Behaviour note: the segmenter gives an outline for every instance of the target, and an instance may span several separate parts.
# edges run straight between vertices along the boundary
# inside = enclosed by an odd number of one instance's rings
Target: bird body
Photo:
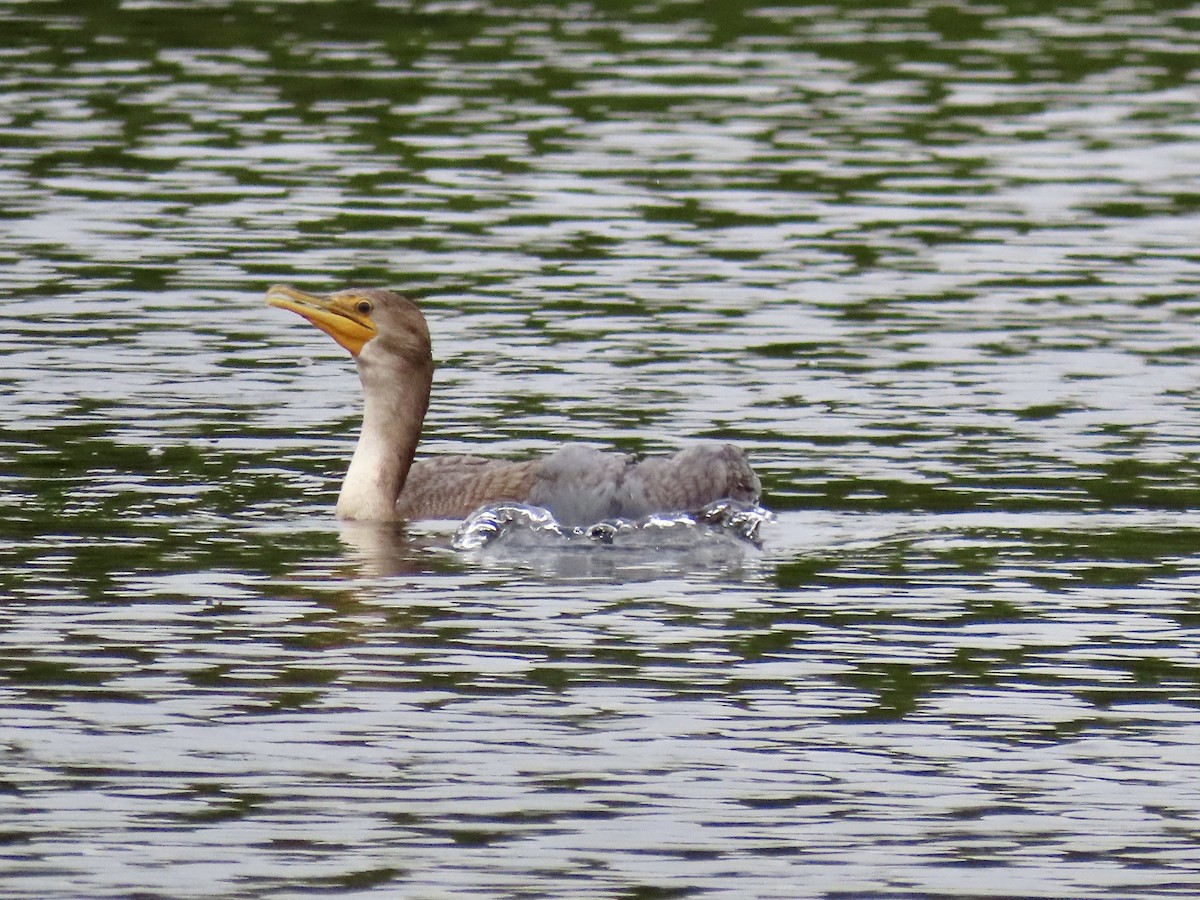
[[[758,497],[759,483],[742,452],[731,445],[706,443],[693,446],[670,456],[643,459],[582,444],[568,444],[539,459],[510,462],[471,456],[436,457],[414,462],[398,500],[397,511],[401,518],[463,518],[485,504],[506,500],[525,502],[551,510],[561,524],[572,527],[614,518],[638,519],[654,512],[694,510],[723,497],[752,503]]]
[[[536,480],[535,469],[538,461],[528,460],[517,462],[473,456],[454,455],[425,458],[414,462],[396,505],[397,515],[405,519],[460,519],[484,505],[504,500],[526,500]]]
[[[299,313],[334,338],[355,357],[364,391],[364,410],[362,430],[338,499],[337,516],[348,519],[374,520],[463,518],[484,505],[509,500],[548,508],[562,525],[587,525],[609,518],[639,518],[651,513],[693,511],[722,498],[754,503],[761,487],[743,452],[730,444],[700,443],[668,457],[637,458],[583,444],[568,444],[543,457],[515,462],[472,456],[442,456],[413,461],[429,399],[433,369],[430,337],[424,317],[411,301],[388,290],[352,288],[326,296],[309,295],[289,287],[275,286],[267,293],[268,304]]]

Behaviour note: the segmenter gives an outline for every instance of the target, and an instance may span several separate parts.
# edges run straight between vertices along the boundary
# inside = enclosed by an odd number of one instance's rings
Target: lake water
[[[1130,0],[1074,4],[599,2],[507,6],[490,2],[0,2],[0,759],[0,894],[7,898],[397,896],[417,897],[1156,897],[1200,895],[1200,99],[1194,3]],[[331,511],[357,428],[359,389],[349,357],[317,330],[262,302],[276,281],[320,292],[355,282],[410,290],[429,314],[439,366],[423,452],[520,456],[581,438],[635,452],[666,452],[697,438],[732,440],[750,452],[776,516],[760,550],[734,554],[456,553],[450,524],[339,526]]]

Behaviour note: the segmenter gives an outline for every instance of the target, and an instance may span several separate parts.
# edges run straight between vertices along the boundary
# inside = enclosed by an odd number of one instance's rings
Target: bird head
[[[423,315],[412,301],[392,291],[373,288],[348,288],[326,295],[312,295],[284,285],[275,285],[267,293],[266,300],[269,305],[295,312],[329,335],[357,359],[369,343],[378,342],[377,349],[420,359],[428,359],[431,353],[429,331]]]

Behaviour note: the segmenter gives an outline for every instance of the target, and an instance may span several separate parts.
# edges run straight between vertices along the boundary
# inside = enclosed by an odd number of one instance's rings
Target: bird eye
[[[370,301],[366,300],[360,300],[356,305],[357,311],[362,314],[367,314],[372,311],[373,307]]]

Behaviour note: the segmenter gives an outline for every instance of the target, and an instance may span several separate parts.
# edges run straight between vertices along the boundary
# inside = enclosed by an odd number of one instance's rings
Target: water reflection
[[[1185,5],[1134,1],[1035,11],[1020,7],[602,3],[520,10],[477,4],[170,4],[150,1],[106,7],[80,2],[6,4],[0,112],[0,321],[0,678],[4,886],[12,897],[395,891],[417,895],[977,895],[1102,897],[1196,894],[1194,751],[1200,687],[1197,624],[1196,171],[1193,13]],[[329,516],[356,425],[357,379],[335,346],[264,314],[259,298],[276,281],[320,289],[353,282],[416,290],[429,313],[440,367],[425,435],[429,451],[524,455],[579,438],[650,453],[703,437],[745,445],[780,516],[760,555],[700,570],[657,557],[634,568],[471,558],[450,551],[450,531],[341,526]]]
[[[339,521],[337,525],[339,539],[356,565],[346,576],[352,578],[359,574],[374,577],[391,577],[426,573],[439,568],[439,559],[446,570],[450,570],[455,566],[449,545],[448,536],[413,532],[403,523]],[[428,523],[425,527],[436,527],[436,523]]]

